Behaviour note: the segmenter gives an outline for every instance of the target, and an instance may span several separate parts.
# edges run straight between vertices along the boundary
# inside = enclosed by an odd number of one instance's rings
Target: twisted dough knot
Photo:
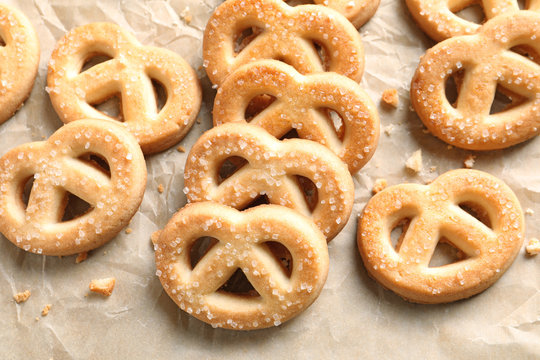
[[[329,8],[313,5],[289,6],[281,0],[257,0],[246,2],[242,0],[229,0],[219,6],[210,19],[205,30],[203,42],[203,58],[208,76],[214,84],[221,85],[227,76],[240,66],[253,61],[263,59],[274,59],[283,61],[291,65],[302,74],[325,71],[325,65],[328,71],[336,72],[360,82],[364,67],[364,53],[359,33],[349,21],[337,12]],[[237,54],[235,50],[236,35],[249,28],[257,28],[263,30]],[[324,64],[319,57],[317,50],[313,42],[319,43],[325,51]]]
[[[503,14],[507,14],[521,10],[517,0],[406,0],[407,5],[413,17],[423,31],[436,41],[441,41],[455,36],[475,34],[482,26],[462,18],[454,14],[472,5],[481,5],[487,20]],[[528,0],[526,4],[526,10],[540,11],[540,0]]]
[[[524,233],[524,218],[518,199],[505,183],[489,174],[474,170],[459,169],[445,173],[429,185],[404,184],[390,187],[375,195],[368,203],[359,221],[358,246],[368,272],[383,285],[408,300],[421,303],[434,303],[449,302],[472,296],[491,286],[510,266],[520,249]],[[464,260],[438,267],[428,267],[437,243],[444,237],[468,257]],[[398,248],[394,250],[390,238],[391,230],[403,219],[412,219]],[[488,227],[461,208],[461,204],[470,204],[486,211]]]
[[[411,84],[411,101],[420,118],[431,132],[444,141],[457,147],[475,150],[488,150],[505,148],[524,141],[538,134],[540,130],[540,65],[527,58],[509,50],[517,45],[527,45],[540,55],[540,14],[529,11],[521,11],[506,15],[502,15],[487,22],[477,34],[452,38],[438,44],[427,52],[421,60]],[[490,115],[491,106],[498,86],[524,99],[518,106]],[[455,107],[450,104],[445,95],[445,83],[447,78],[458,71],[464,71],[463,81],[458,90],[459,94]]]
[[[379,120],[376,108],[368,96],[357,83],[343,76],[332,73],[322,73],[303,76],[289,65],[273,60],[265,60],[245,65],[229,76],[218,90],[214,103],[213,117],[215,126],[227,122],[247,122],[245,112],[251,100],[262,94],[274,96],[276,100],[267,108],[250,120],[251,124],[260,126],[276,137],[281,138],[292,129],[296,129],[300,138],[316,141],[328,147],[347,164],[351,173],[358,171],[369,161],[375,151],[379,135]],[[338,113],[343,121],[343,139],[342,141],[322,109],[330,109]]]
[[[62,127],[46,141],[21,145],[7,152],[0,160],[0,232],[13,243],[24,250],[47,255],[69,255],[91,250],[104,244],[117,234],[129,222],[141,203],[146,183],[146,168],[143,155],[134,137],[116,123],[102,120],[81,120]],[[79,217],[68,221],[62,221],[69,192],[90,204],[90,210]],[[33,176],[34,180],[27,207],[23,201],[23,194],[26,182]],[[110,169],[106,172],[90,159],[90,155],[96,155],[106,161]]]
[[[198,113],[201,102],[201,89],[194,71],[185,60],[176,53],[162,48],[142,46],[132,35],[115,24],[107,23],[94,23],[73,29],[59,41],[51,57],[48,74],[48,89],[52,103],[61,120],[66,123],[83,118],[91,118],[116,120],[91,106],[120,94],[123,125],[136,137],[144,153],[154,153],[168,148],[184,137],[191,127]],[[158,111],[155,91],[151,80],[157,80],[166,90],[166,101],[162,109]],[[97,55],[105,55],[112,58],[81,72],[84,63]]]
[[[215,327],[246,330],[276,326],[299,314],[317,298],[326,280],[329,262],[328,253],[324,236],[311,221],[292,210],[279,206],[267,205],[249,209],[243,212],[212,202],[189,204],[174,215],[155,242],[155,254],[157,273],[165,290],[182,310]],[[241,269],[259,296],[244,296],[218,290],[234,273],[237,269]],[[290,276],[285,273],[280,263],[271,253],[268,242],[277,242],[284,246],[291,254],[294,262]],[[218,242],[208,250],[192,269],[190,252],[196,241],[202,237],[212,237]]]
[[[0,42],[5,45],[0,47],[0,125],[11,117],[22,105],[31,92],[38,69],[40,53],[39,52],[39,43],[37,35],[30,21],[20,12],[4,5],[0,5]]]
[[[334,154],[323,146],[314,142],[298,139],[279,141],[262,129],[254,125],[235,123],[228,123],[205,132],[195,144],[188,155],[184,173],[185,192],[190,202],[213,200],[240,209],[245,208],[259,196],[266,195],[270,203],[290,207],[311,218],[329,240],[336,236],[347,222],[351,212],[354,199],[354,187],[351,176],[346,167]],[[247,160],[247,164],[238,169],[234,174],[219,183],[218,176],[222,164],[231,157],[240,157]],[[315,186],[317,202],[312,212],[299,183],[298,176],[309,179]]]

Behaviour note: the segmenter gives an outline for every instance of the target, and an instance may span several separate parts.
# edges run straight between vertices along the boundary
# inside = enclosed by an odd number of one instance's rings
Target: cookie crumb
[[[530,216],[534,215],[534,210],[530,208],[528,208],[525,210],[525,214],[527,215],[531,215]]]
[[[387,180],[383,178],[379,178],[378,180],[377,178],[372,189],[372,193],[375,194],[376,194],[381,191],[387,187]]]
[[[31,295],[31,292],[28,290],[26,290],[23,292],[18,293],[13,296],[14,299],[17,303],[26,302]]]
[[[102,279],[96,279],[92,280],[89,286],[90,291],[98,293],[105,296],[109,296],[111,295],[114,288],[116,279],[114,278],[106,278]]]
[[[533,256],[534,256],[540,253],[540,240],[536,238],[531,238],[529,241],[527,246],[526,247],[526,251],[528,255]]]
[[[39,321],[41,319],[39,317],[35,317],[35,321]]]
[[[431,166],[430,168],[430,172],[432,172],[432,173],[436,171],[437,170],[437,166]]]
[[[427,128],[423,128],[422,131],[424,134],[429,134],[430,132]]]
[[[75,260],[76,264],[78,264],[86,260],[88,256],[88,252],[81,252],[83,253],[79,253]]]
[[[41,312],[41,316],[47,316],[52,306],[52,304],[46,304],[43,308]]]
[[[453,148],[453,146],[451,145],[447,145],[447,150],[452,150]]]
[[[421,171],[423,167],[422,160],[422,153],[421,149],[419,149],[416,151],[407,159],[405,164],[406,168],[416,173],[417,173]]]
[[[159,184],[157,188],[157,189],[159,193],[163,193],[164,192],[164,188],[163,184]]]
[[[382,101],[386,104],[391,106],[395,108],[397,108],[399,104],[399,99],[397,91],[397,89],[393,88],[389,89],[387,89],[383,91],[382,97]]]
[[[125,231],[126,234],[131,234],[133,231],[133,229],[131,228],[126,228]]]
[[[473,167],[475,162],[476,156],[471,154],[465,158],[463,162],[463,166],[468,169],[474,168]]]
[[[384,126],[384,131],[387,136],[390,136],[391,134],[394,130],[394,126],[395,125],[391,124],[389,125],[385,127]]]
[[[183,153],[187,152],[186,151],[186,149],[182,146],[181,145],[177,147],[177,151]]]
[[[189,6],[186,6],[182,12],[180,13],[180,17],[184,20],[186,24],[190,24],[193,18],[192,14],[191,14]]]
[[[196,121],[197,124],[200,124],[201,122],[200,118],[197,118]]]

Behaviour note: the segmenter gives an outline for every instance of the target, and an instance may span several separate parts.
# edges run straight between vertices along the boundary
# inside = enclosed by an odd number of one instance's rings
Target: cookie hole
[[[467,255],[452,244],[449,240],[444,237],[442,237],[437,244],[428,266],[431,267],[439,267],[455,263],[466,259]]]
[[[453,9],[449,9],[453,12],[459,17],[467,21],[472,22],[478,24],[482,24],[485,20],[485,15],[482,6],[478,4],[473,4],[468,6],[467,5],[463,8]]]
[[[85,59],[81,68],[80,73],[84,72],[97,65],[102,63],[113,59],[112,57],[107,55],[107,54],[98,53],[96,54],[92,54]]]
[[[527,7],[527,3],[531,1],[532,0],[517,0],[518,6],[520,10],[525,10],[529,7]]]
[[[302,191],[308,207],[311,212],[314,211],[318,203],[318,194],[316,185],[309,179],[299,175],[295,175],[299,186]]]
[[[314,4],[314,1],[306,0],[286,0],[285,2],[290,6],[295,6],[307,4]]]
[[[20,183],[20,187],[19,188],[18,193],[21,194],[21,208],[26,209],[28,205],[30,197],[34,182],[34,176],[32,175]]]
[[[165,105],[167,101],[168,97],[166,89],[162,83],[155,79],[151,79],[154,92],[156,104],[156,108],[158,113],[162,110]]]
[[[264,243],[275,258],[278,263],[283,271],[284,275],[290,278],[292,273],[293,267],[293,260],[292,255],[288,249],[282,244],[278,242],[270,241]]]
[[[293,128],[291,129],[281,137],[280,136],[280,140],[289,139],[300,138],[300,137],[298,133],[297,129]]]
[[[270,201],[267,195],[265,193],[264,195],[260,195],[258,196],[252,201],[240,210],[245,210],[251,208],[261,205],[270,204]]]
[[[77,158],[82,161],[88,165],[100,171],[104,174],[108,176],[109,178],[111,177],[110,168],[109,164],[105,158],[95,153],[86,153],[82,155]]]
[[[449,76],[446,81],[445,84],[445,94],[447,99],[450,105],[451,104],[455,109],[457,106],[458,92],[458,88],[456,80],[457,79],[453,76]]]
[[[260,295],[249,281],[246,276],[242,270],[238,268],[233,274],[217,291],[243,296],[252,297],[256,297],[260,296]]]
[[[259,35],[264,31],[263,28],[255,26],[251,26],[247,28],[237,32],[235,39],[234,45],[235,45],[234,49],[236,54],[240,53],[241,51]]]
[[[64,210],[62,214],[61,221],[64,222],[76,219],[86,214],[94,208],[87,202],[75,195],[69,192],[67,192],[64,199],[65,205]]]
[[[0,36],[0,47],[2,47],[6,46],[6,44],[3,38]]]
[[[103,100],[95,103],[89,104],[92,106],[98,111],[109,117],[110,117],[118,121],[122,122],[124,118],[123,116],[122,107],[121,94],[118,93]]]
[[[506,111],[507,110],[514,106],[514,103],[513,98],[502,92],[500,87],[498,85],[490,110],[490,114],[494,114]]]
[[[237,156],[233,156],[224,160],[224,161],[219,168],[217,175],[217,181],[219,185],[225,180],[230,177],[241,168],[249,162],[245,159]]]
[[[476,203],[470,202],[463,202],[457,205],[464,211],[475,218],[489,228],[493,230],[492,222],[490,218],[489,214],[485,209],[485,208],[480,205]]]
[[[390,232],[390,241],[392,246],[396,252],[399,252],[400,248],[409,226],[412,220],[411,218],[403,218],[396,223],[392,228]]]
[[[249,122],[272,104],[276,99],[276,97],[267,94],[263,94],[255,97],[249,102],[245,110],[244,117],[248,123]]]
[[[540,65],[540,55],[535,49],[528,45],[519,45],[511,48],[510,51],[511,51],[526,58],[527,60],[535,62],[535,63]]]
[[[327,72],[330,71],[330,59],[331,59],[328,51],[325,46],[324,47],[321,43],[314,41],[312,41],[315,49],[317,53],[320,63],[323,67],[323,71]]]
[[[342,141],[344,137],[345,131],[345,123],[343,119],[340,114],[336,111],[332,109],[328,108],[321,108],[317,109],[323,114],[327,121],[332,127],[337,137]]]
[[[215,245],[219,242],[217,239],[210,237],[201,237],[194,242],[191,247],[189,252],[191,269],[194,269],[197,264],[208,251]]]

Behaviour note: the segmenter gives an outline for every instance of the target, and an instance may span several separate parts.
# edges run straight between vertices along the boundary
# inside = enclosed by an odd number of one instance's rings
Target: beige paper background
[[[454,149],[422,131],[422,124],[409,108],[408,87],[419,57],[432,44],[414,24],[402,0],[383,0],[374,18],[361,29],[366,52],[366,71],[361,84],[377,104],[384,88],[398,88],[401,103],[396,111],[380,105],[381,127],[395,126],[390,136],[382,132],[378,149],[372,161],[354,177],[356,189],[354,212],[344,231],[330,243],[331,266],[327,283],[319,299],[306,311],[295,319],[277,328],[250,332],[237,332],[214,329],[182,312],[165,294],[156,276],[152,249],[149,239],[152,232],[164,226],[175,210],[185,204],[182,175],[186,155],[173,149],[148,157],[148,185],[143,203],[131,224],[133,234],[122,233],[107,245],[92,252],[86,262],[76,265],[74,256],[62,258],[39,256],[21,251],[0,235],[0,356],[4,359],[223,358],[295,357],[302,358],[330,358],[531,359],[540,357],[540,257],[528,258],[522,251],[509,271],[489,290],[471,299],[447,305],[430,306],[407,303],[391,292],[384,290],[367,276],[356,248],[356,217],[370,197],[370,190],[376,178],[386,178],[390,184],[427,181],[448,170],[461,167],[463,159],[471,152]],[[68,30],[76,26],[95,21],[114,22],[133,32],[143,44],[165,47],[180,54],[196,69],[201,65],[201,35],[208,17],[221,0],[121,1],[47,0],[6,1],[20,9],[31,19],[38,32],[41,43],[41,61],[35,87],[25,106],[11,119],[0,126],[0,155],[19,144],[47,137],[61,125],[45,92],[47,62],[56,41]],[[475,167],[502,178],[516,193],[524,209],[531,208],[536,214],[526,217],[527,237],[540,236],[540,139],[536,138],[504,151],[479,153]],[[203,71],[198,70],[205,94],[199,122],[181,143],[188,150],[201,133],[211,126],[210,112],[214,93]],[[117,285],[112,296],[106,299],[87,292],[90,279],[115,276]],[[418,148],[423,150],[425,170],[417,176],[404,170],[405,159]],[[25,304],[17,305],[12,299],[12,294],[29,288],[33,294]],[[187,5],[194,18],[187,26],[179,15]],[[49,316],[41,318],[39,311],[48,303],[53,304]],[[158,184],[164,184],[165,193],[157,193]],[[435,173],[428,170],[431,166],[437,166]]]

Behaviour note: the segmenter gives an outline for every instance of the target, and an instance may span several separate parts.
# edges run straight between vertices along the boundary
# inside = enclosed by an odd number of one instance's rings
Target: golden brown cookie
[[[204,65],[209,78],[213,84],[221,85],[227,76],[242,65],[256,60],[267,59],[276,59],[290,64],[302,74],[327,71],[337,72],[359,82],[361,79],[364,67],[364,52],[359,33],[348,20],[336,11],[323,6],[313,5],[303,5],[292,7],[280,0],[228,0],[219,6],[210,18],[205,30],[203,42],[203,51]],[[252,34],[241,42],[242,32],[249,29],[254,29]],[[315,44],[319,45],[323,54],[319,55]],[[251,40],[245,45],[246,39]]]
[[[73,29],[59,41],[49,61],[48,78],[48,91],[53,105],[61,120],[66,123],[84,118],[92,118],[122,121],[122,126],[126,127],[137,139],[145,155],[167,149],[182,139],[193,125],[201,105],[201,89],[195,72],[184,59],[174,52],[162,48],[143,46],[128,32],[115,24],[107,23],[93,23]],[[115,96],[120,98],[122,118],[114,118],[93,107]],[[158,108],[158,95],[154,89],[153,81],[159,83],[165,90],[166,101],[160,111]],[[97,56],[104,56],[109,59],[85,70],[84,64]]]
[[[157,274],[166,292],[179,307],[189,314],[215,327],[239,330],[249,330],[277,326],[302,312],[318,297],[326,280],[329,264],[328,252],[324,236],[310,220],[290,209],[273,205],[260,206],[242,212],[214,202],[202,202],[188,205],[175,214],[154,243]],[[224,289],[228,281],[239,268],[253,287],[250,293],[234,293]],[[270,248],[277,243],[291,253],[293,261],[289,275]],[[193,267],[192,250],[198,240],[208,236],[215,240]]]
[[[456,13],[470,6],[477,5],[481,6],[485,16],[488,20],[500,15],[507,14],[520,10],[519,4],[518,0],[405,0],[413,17],[423,31],[427,33],[431,38],[437,41],[441,41],[451,37],[463,35],[469,35],[478,31],[481,25],[458,16]],[[530,10],[540,11],[540,0],[527,0],[525,9]]]
[[[194,145],[187,157],[184,174],[184,190],[190,202],[212,200],[240,209],[248,207],[262,198],[266,197],[269,203],[293,208],[304,215],[311,218],[329,240],[336,236],[345,225],[350,216],[354,199],[354,185],[346,166],[330,150],[315,142],[299,139],[291,139],[279,141],[258,126],[238,123],[228,123],[205,132]],[[229,174],[223,175],[225,163],[231,167]]]
[[[438,44],[427,52],[421,61],[413,78],[410,91],[412,104],[418,115],[430,132],[449,144],[462,148],[474,150],[488,150],[505,148],[527,140],[540,132],[540,65],[528,58],[509,50],[520,45],[526,45],[540,54],[540,13],[529,11],[521,11],[506,15],[502,15],[487,22],[477,34],[452,38]],[[523,99],[517,104],[513,104],[505,110],[491,114],[492,104],[498,87],[503,91],[508,91]],[[448,78],[459,72],[463,79],[458,88],[458,97],[455,105],[449,102],[446,95],[445,85]]]
[[[0,4],[0,124],[1,124],[11,117],[22,105],[31,92],[38,69],[40,53],[38,37],[30,21],[20,12],[13,8]]]
[[[227,78],[218,90],[214,103],[213,115],[214,125],[219,125],[226,122],[242,122],[260,126],[276,137],[281,138],[291,130],[295,129],[299,137],[321,143],[330,149],[346,163],[351,173],[357,172],[370,160],[376,149],[379,136],[380,125],[377,110],[368,95],[357,83],[346,77],[333,73],[322,73],[307,75],[302,75],[289,65],[273,60],[262,60],[242,66]],[[251,100],[262,94],[276,98],[272,104],[251,119],[246,118],[246,109],[251,105]],[[333,111],[341,120],[338,131],[328,115],[329,110]]]
[[[524,221],[520,203],[510,188],[502,181],[486,173],[475,170],[460,169],[447,172],[439,177],[429,185],[405,184],[389,187],[378,193],[368,202],[360,219],[357,239],[361,256],[368,273],[384,286],[410,301],[421,303],[437,303],[450,302],[469,297],[482,292],[498,280],[511,264],[520,250],[524,235]],[[457,248],[465,258],[459,261],[436,267],[429,266],[437,244],[444,239]],[[390,232],[404,219],[410,219],[409,224],[396,247],[392,245]],[[477,218],[467,212],[466,208],[475,210]]]
[[[134,137],[118,124],[110,121],[85,119],[63,126],[46,141],[24,144],[9,151],[0,158],[0,232],[15,245],[29,252],[47,255],[72,255],[97,248],[111,239],[126,226],[139,207],[144,193],[146,181],[146,168],[143,155]],[[63,218],[69,197],[73,195],[87,203],[87,211],[69,220]],[[33,183],[26,203],[23,199],[26,185],[33,178]]]

